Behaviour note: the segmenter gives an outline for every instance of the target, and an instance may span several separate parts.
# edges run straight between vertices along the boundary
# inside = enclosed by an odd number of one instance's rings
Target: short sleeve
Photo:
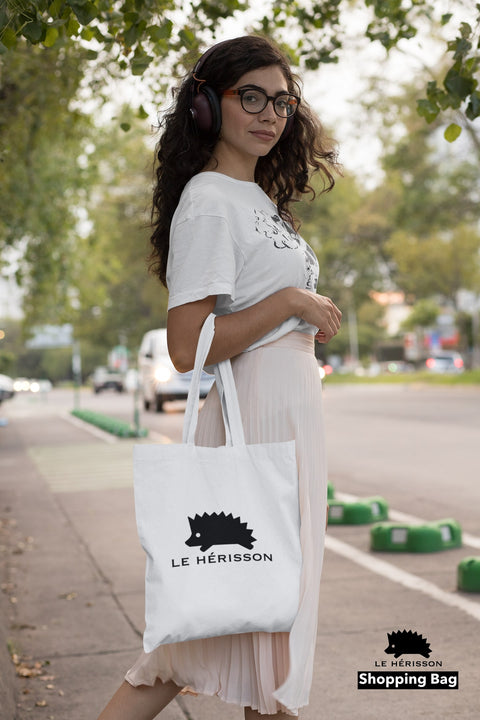
[[[182,221],[172,226],[167,267],[167,285],[169,293],[168,309],[187,303],[197,301],[211,295],[224,296],[227,304],[235,300],[235,283],[242,264],[242,256],[231,235],[226,219],[220,216],[202,215]]]

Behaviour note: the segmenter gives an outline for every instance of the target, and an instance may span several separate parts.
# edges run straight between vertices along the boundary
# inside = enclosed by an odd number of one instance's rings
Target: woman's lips
[[[269,142],[275,138],[275,134],[271,132],[267,131],[251,131],[251,134],[258,138],[258,139]]]

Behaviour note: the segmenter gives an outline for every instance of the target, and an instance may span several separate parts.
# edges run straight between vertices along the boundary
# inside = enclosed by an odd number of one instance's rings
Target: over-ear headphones
[[[221,129],[221,110],[219,97],[216,92],[201,79],[198,74],[209,56],[228,41],[223,41],[211,47],[200,57],[195,66],[192,73],[192,92],[190,112],[194,125],[203,136],[211,136],[212,139],[216,139]]]
[[[205,62],[216,50],[231,41],[227,40],[216,44],[207,50],[200,58],[197,62],[192,72],[192,94],[191,99],[190,112],[194,125],[202,136],[207,138],[216,139],[220,132],[222,120],[220,100],[214,89],[207,85],[205,81],[200,78],[199,74]],[[278,141],[280,141],[289,136],[293,127],[294,120],[294,116],[288,118],[283,132]]]

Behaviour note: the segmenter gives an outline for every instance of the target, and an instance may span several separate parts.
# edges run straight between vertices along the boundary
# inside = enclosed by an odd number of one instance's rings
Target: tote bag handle
[[[215,377],[222,408],[222,413],[224,421],[227,445],[245,445],[245,441],[238,398],[230,360],[226,360],[215,365]],[[210,314],[206,319],[200,333],[196,352],[194,368],[186,405],[183,430],[183,443],[194,444],[194,438],[198,419],[199,401],[199,386],[201,374],[214,336],[215,328],[215,314]]]

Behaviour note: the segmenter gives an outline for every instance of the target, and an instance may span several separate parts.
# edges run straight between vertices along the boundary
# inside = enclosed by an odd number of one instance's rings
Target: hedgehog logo
[[[395,631],[387,634],[389,645],[384,652],[387,654],[393,654],[396,659],[405,654],[418,654],[428,659],[432,651],[427,640],[417,633],[410,631],[402,630],[404,631]]]
[[[191,531],[191,535],[185,542],[186,546],[193,547],[199,546],[201,551],[204,552],[214,545],[231,544],[238,544],[248,549],[253,549],[253,543],[257,540],[252,535],[252,530],[248,529],[246,522],[242,523],[240,517],[234,518],[232,514],[227,515],[223,512],[210,514],[205,513],[201,516],[196,514],[194,518],[188,517]]]

